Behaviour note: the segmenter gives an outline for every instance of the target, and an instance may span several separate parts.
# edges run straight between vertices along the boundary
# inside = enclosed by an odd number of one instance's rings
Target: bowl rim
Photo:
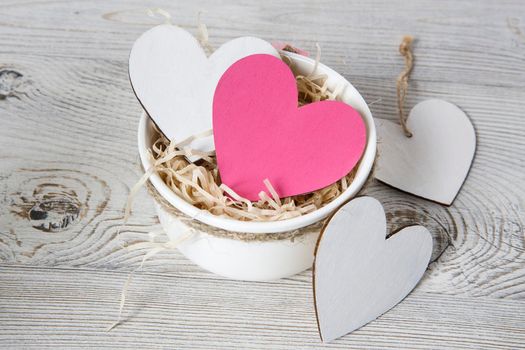
[[[376,154],[377,142],[377,136],[374,122],[371,111],[362,96],[350,82],[334,70],[319,62],[317,71],[323,72],[332,78],[343,81],[347,84],[346,89],[351,90],[356,98],[353,105],[365,113],[360,113],[367,127],[367,142],[354,179],[348,188],[334,200],[323,207],[312,212],[298,217],[283,220],[262,222],[242,221],[215,215],[207,211],[194,206],[178,196],[163,182],[158,173],[154,172],[149,179],[157,191],[171,204],[186,215],[203,223],[214,227],[234,232],[257,233],[276,233],[296,230],[315,223],[325,218],[358,193],[367,180],[373,166]],[[143,111],[138,128],[138,145],[140,158],[144,169],[149,169],[152,163],[148,153],[148,145],[146,145],[146,138],[148,123],[152,123],[148,115]],[[281,53],[295,61],[300,61],[313,66],[316,61],[307,57],[289,52],[281,51]]]

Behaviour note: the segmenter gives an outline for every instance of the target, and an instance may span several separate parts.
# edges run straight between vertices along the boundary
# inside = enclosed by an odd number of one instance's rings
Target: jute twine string
[[[193,233],[187,232],[175,240],[170,240],[167,242],[156,242],[155,239],[158,235],[164,234],[164,231],[159,233],[151,232],[149,234],[150,242],[141,242],[129,245],[125,248],[131,251],[147,249],[147,253],[145,253],[139,266],[131,272],[130,272],[122,289],[117,320],[106,329],[107,333],[117,326],[122,322],[122,314],[127,297],[128,291],[135,273],[142,269],[146,261],[162,251],[168,251],[176,249],[179,244],[185,241],[193,236]]]
[[[206,52],[209,56],[214,51],[212,46],[209,43],[209,36],[207,26],[201,20],[202,11],[201,13],[199,10],[197,18],[197,24],[198,34],[197,38],[199,42],[202,47]]]
[[[172,18],[170,13],[160,8],[149,8],[147,9],[146,10],[146,14],[151,17],[154,18],[158,15],[162,17],[164,20],[164,24],[172,24]]]
[[[414,58],[412,50],[412,44],[415,39],[411,36],[405,36],[402,41],[399,47],[399,51],[401,55],[405,58],[405,68],[402,72],[397,79],[397,98],[398,112],[401,125],[403,131],[406,137],[412,137],[412,132],[408,128],[406,123],[407,119],[404,113],[404,104],[408,89],[408,81],[413,68],[414,62]]]
[[[255,241],[262,242],[288,239],[293,240],[298,237],[305,234],[319,232],[324,223],[324,220],[296,230],[277,233],[258,233],[236,232],[229,231],[205,224],[188,216],[177,209],[168,202],[163,196],[159,194],[155,187],[149,182],[147,182],[146,186],[150,195],[162,209],[193,230],[200,232],[204,232],[212,236],[249,242],[250,241]]]

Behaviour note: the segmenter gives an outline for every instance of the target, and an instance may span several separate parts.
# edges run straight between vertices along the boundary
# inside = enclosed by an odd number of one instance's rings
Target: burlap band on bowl
[[[312,233],[319,233],[324,224],[325,220],[322,220],[318,222],[296,230],[277,233],[259,233],[237,232],[229,231],[205,224],[196,219],[190,217],[183,213],[168,202],[155,188],[149,180],[146,184],[148,191],[156,203],[160,205],[162,209],[173,216],[178,220],[192,229],[201,232],[217,237],[242,241],[251,242],[262,242],[282,240],[293,240],[301,236]]]

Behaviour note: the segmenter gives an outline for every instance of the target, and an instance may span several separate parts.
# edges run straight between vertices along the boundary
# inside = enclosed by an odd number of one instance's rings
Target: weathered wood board
[[[0,282],[0,348],[45,348],[102,347],[115,348],[321,348],[312,303],[310,271],[275,283],[242,283],[220,279],[197,268],[177,253],[162,253],[150,260],[131,285],[125,312],[126,322],[109,333],[103,331],[116,318],[120,291],[129,271],[139,266],[144,251],[127,251],[121,243],[147,241],[147,232],[159,228],[151,201],[143,190],[137,198],[130,223],[120,240],[116,235],[129,189],[139,177],[136,143],[140,107],[128,82],[127,63],[132,42],[146,29],[165,20],[146,16],[144,1],[49,1],[1,0],[0,5]],[[472,119],[477,135],[476,155],[467,180],[450,208],[412,196],[373,181],[364,193],[379,199],[385,208],[390,232],[408,224],[423,224],[433,234],[434,246],[431,265],[413,294],[390,312],[356,332],[325,347],[340,348],[473,348],[517,349],[525,345],[525,163],[525,4],[521,1],[344,1],[182,2],[163,0],[153,3],[171,13],[175,22],[194,33],[198,11],[210,32],[210,43],[215,47],[237,36],[254,35],[269,41],[282,40],[315,53],[315,42],[322,46],[322,61],[345,76],[366,98],[375,117],[396,120],[395,79],[404,64],[396,49],[404,33],[416,36],[415,63],[406,109],[427,98],[443,98],[459,106]]]

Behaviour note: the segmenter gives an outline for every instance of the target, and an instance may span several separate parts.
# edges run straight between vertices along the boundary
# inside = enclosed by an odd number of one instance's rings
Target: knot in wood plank
[[[17,71],[9,69],[2,69],[0,72],[0,101],[8,97],[15,96],[16,90],[18,86],[22,83],[23,79],[23,75]]]

